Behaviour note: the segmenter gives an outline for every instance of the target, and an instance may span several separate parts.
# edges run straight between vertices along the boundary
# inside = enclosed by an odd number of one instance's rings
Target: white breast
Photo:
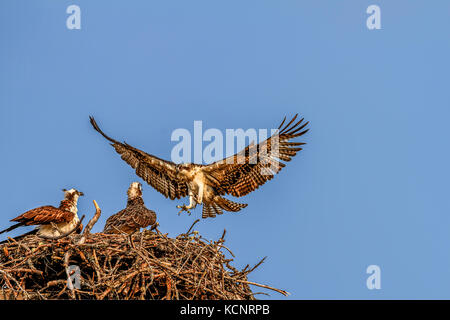
[[[76,213],[74,217],[71,222],[64,222],[56,224],[57,228],[54,228],[53,225],[43,225],[39,227],[38,235],[48,236],[52,237],[56,237],[73,230],[78,223],[79,222],[79,218]]]

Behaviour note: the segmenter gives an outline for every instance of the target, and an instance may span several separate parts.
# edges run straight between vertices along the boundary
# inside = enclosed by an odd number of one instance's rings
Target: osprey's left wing
[[[220,194],[231,194],[232,196],[239,197],[246,195],[273,178],[285,165],[282,161],[288,162],[294,156],[302,149],[303,142],[291,142],[290,140],[306,133],[309,129],[302,130],[310,123],[308,122],[303,123],[303,118],[296,122],[297,114],[296,116],[285,125],[286,117],[282,122],[278,128],[278,132],[256,146],[254,142],[238,153],[232,156],[206,166],[202,169],[208,174],[211,182]]]
[[[130,166],[136,170],[136,174],[161,193],[172,200],[187,196],[188,190],[186,183],[177,179],[176,176],[176,166],[173,162],[164,160],[124,143],[119,142],[111,138],[104,134],[97,124],[94,118],[90,116],[90,121],[94,129],[104,136],[121,156],[122,159],[127,162]]]

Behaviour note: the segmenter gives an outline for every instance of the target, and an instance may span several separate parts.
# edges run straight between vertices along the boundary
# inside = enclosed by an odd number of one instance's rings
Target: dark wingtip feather
[[[92,125],[94,129],[98,132],[105,138],[114,144],[118,143],[117,141],[111,138],[104,133],[100,128],[95,120],[93,116],[89,116],[91,125]]]
[[[305,123],[301,126],[297,128],[293,131],[290,131],[289,134],[294,136],[297,137],[306,133],[309,129],[309,128],[304,131],[303,131],[299,132],[299,131],[305,128],[309,123],[310,122],[307,122]],[[298,131],[299,133],[297,133]]]
[[[278,129],[280,130],[284,123],[286,119],[286,115],[283,120],[279,126]]]
[[[290,125],[294,122],[298,115],[297,113],[289,122],[290,123],[287,123],[281,131],[282,132],[283,132],[288,129]]]

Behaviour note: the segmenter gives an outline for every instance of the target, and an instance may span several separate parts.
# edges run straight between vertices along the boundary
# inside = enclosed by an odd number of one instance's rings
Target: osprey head
[[[180,171],[183,170],[189,170],[192,166],[192,164],[188,163],[179,163],[181,164],[176,164],[176,170]]]
[[[77,190],[73,188],[69,190],[66,189],[62,189],[65,195],[65,200],[69,200],[77,202],[77,201],[80,196],[84,196],[84,193]]]
[[[127,192],[129,200],[130,199],[134,199],[142,196],[142,184],[138,182],[132,182]]]
[[[188,176],[191,176],[192,174],[193,165],[190,163],[182,163],[176,165],[176,170],[179,175],[184,178]]]

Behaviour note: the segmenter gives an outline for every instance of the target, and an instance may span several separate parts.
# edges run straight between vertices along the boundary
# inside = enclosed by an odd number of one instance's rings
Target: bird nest
[[[221,238],[216,241],[207,241],[200,236],[197,231],[192,231],[195,222],[187,232],[173,238],[168,237],[157,229],[153,231],[146,230],[131,236],[118,234],[89,233],[89,229],[82,235],[71,235],[55,240],[43,239],[35,235],[27,236],[19,240],[11,239],[0,247],[0,299],[144,299],[148,300],[191,299],[228,299],[253,300],[256,293],[252,292],[249,285],[266,288],[287,295],[285,291],[248,281],[248,274],[261,264],[264,259],[253,267],[246,266],[243,270],[238,270],[230,264],[234,255],[224,244],[225,231]],[[87,228],[92,228],[92,219]]]

